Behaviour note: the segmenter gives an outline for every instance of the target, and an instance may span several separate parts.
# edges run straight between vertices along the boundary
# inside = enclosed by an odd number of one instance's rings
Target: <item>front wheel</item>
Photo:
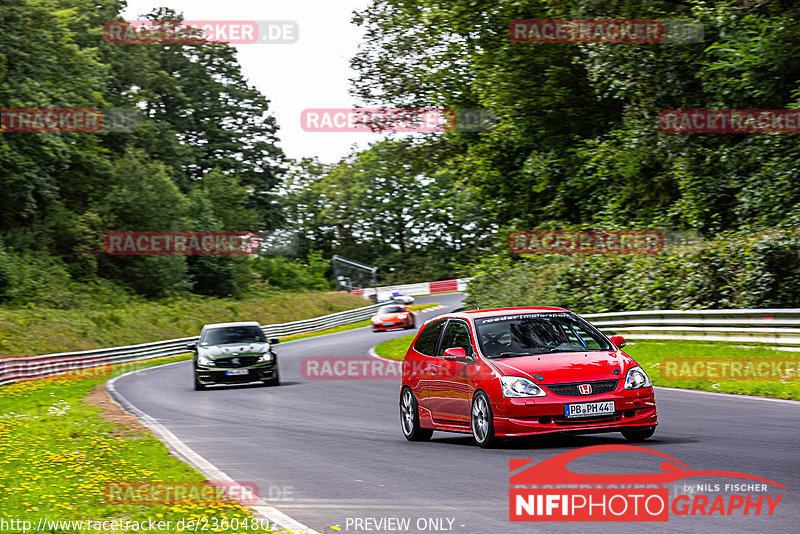
[[[482,448],[490,448],[497,443],[494,430],[493,415],[489,399],[483,391],[479,391],[475,396],[473,400],[471,421],[471,425],[474,439],[477,445]]]
[[[270,380],[263,383],[264,385],[271,386],[279,386],[280,384],[280,380],[279,371],[277,365],[276,366],[274,376]]]
[[[197,391],[205,390],[206,388],[205,384],[200,383],[196,376],[194,378],[194,390]]]
[[[410,389],[406,388],[403,392],[401,397],[400,408],[401,425],[405,438],[409,441],[426,441],[430,439],[433,433],[433,429],[425,429],[420,426],[419,419],[419,412],[417,402],[413,393]]]
[[[640,442],[645,440],[649,438],[653,435],[655,431],[655,427],[651,427],[640,430],[626,430],[620,431],[625,439],[630,442]]]

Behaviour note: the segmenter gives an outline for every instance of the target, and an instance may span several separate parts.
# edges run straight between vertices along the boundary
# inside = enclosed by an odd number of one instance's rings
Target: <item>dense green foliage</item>
[[[244,79],[233,47],[217,43],[198,45],[116,45],[103,41],[103,23],[119,18],[124,3],[117,0],[21,0],[0,3],[0,108],[88,108],[137,110],[143,119],[138,128],[128,132],[103,131],[96,133],[0,133],[0,240],[4,251],[0,259],[0,299],[19,304],[35,302],[67,306],[72,288],[79,292],[116,285],[150,297],[188,291],[211,295],[241,295],[254,285],[251,257],[109,256],[102,251],[102,236],[109,231],[180,230],[268,231],[280,225],[283,216],[274,204],[284,158],[277,144],[277,126],[269,111],[269,101]],[[180,19],[176,13],[163,9],[150,14],[151,19]]]
[[[260,285],[287,289],[331,287],[329,260],[334,253],[378,267],[378,283],[412,282],[478,274],[477,287],[489,280],[510,282],[484,294],[500,303],[559,302],[586,310],[706,306],[797,305],[796,237],[791,232],[800,222],[800,154],[796,134],[668,134],[659,129],[659,112],[676,108],[761,109],[800,108],[800,6],[785,1],[598,2],[586,0],[374,0],[352,18],[366,36],[354,58],[353,96],[369,106],[483,109],[496,115],[496,126],[485,131],[390,136],[333,164],[286,160],[277,144],[277,125],[268,112],[270,102],[244,79],[233,48],[223,44],[146,46],[106,44],[102,36],[103,22],[118,18],[123,3],[117,0],[21,0],[0,5],[0,107],[86,107],[140,109],[146,120],[135,132],[86,134],[0,133],[0,299],[17,304],[40,298],[50,304],[78,299],[79,284],[101,293],[119,285],[149,297],[179,292],[240,297]],[[503,237],[513,229],[664,229],[697,233],[706,240],[700,249],[647,257],[542,258],[524,261],[503,251]],[[102,253],[102,235],[111,230],[241,230],[288,236],[283,257],[114,257]],[[531,19],[692,19],[704,25],[700,42],[644,44],[538,44],[510,42],[509,21]],[[152,19],[180,18],[163,8],[150,14]]]
[[[692,1],[623,2],[504,0],[375,0],[353,17],[366,36],[352,64],[358,72],[353,94],[369,104],[397,107],[483,108],[499,118],[492,130],[478,133],[455,132],[382,142],[328,170],[311,163],[304,177],[313,181],[290,201],[297,211],[289,216],[302,233],[363,261],[380,263],[386,257],[409,272],[438,276],[455,272],[480,276],[475,285],[487,304],[560,303],[587,311],[661,307],[714,307],[798,304],[797,239],[784,232],[800,224],[800,169],[796,134],[669,134],[659,130],[660,111],[683,108],[738,109],[800,108],[798,29],[800,6],[790,2]],[[512,229],[654,229],[689,231],[703,236],[707,244],[697,251],[671,252],[653,257],[542,258],[522,261],[503,250],[504,236]],[[511,42],[507,34],[511,19],[692,19],[703,24],[704,37],[701,42],[645,44],[532,44]],[[382,196],[380,185],[387,181],[403,192]],[[365,163],[381,179],[370,178]],[[443,222],[429,215],[432,206]]]
[[[447,141],[456,151],[446,166],[476,191],[481,207],[492,221],[525,229],[551,224],[589,224],[606,227],[656,224],[674,228],[689,228],[710,234],[751,225],[768,226],[797,223],[800,216],[796,135],[668,134],[659,130],[658,115],[664,109],[688,108],[737,109],[798,107],[800,65],[797,44],[799,7],[791,3],[723,1],[670,2],[514,1],[377,0],[355,19],[367,30],[367,39],[353,63],[360,71],[355,92],[364,99],[416,106],[486,108],[499,116],[499,125],[486,134],[451,134]],[[666,44],[529,44],[510,42],[507,28],[512,19],[557,18],[667,19],[679,17],[697,20],[705,26],[703,42]]]
[[[757,234],[729,234],[696,246],[670,247],[658,255],[616,255],[532,257],[517,262],[499,255],[485,259],[481,265],[472,266],[476,275],[470,286],[481,307],[530,305],[552,305],[564,307],[583,313],[653,309],[762,308],[796,307],[800,299],[800,234],[797,230],[776,230]]]

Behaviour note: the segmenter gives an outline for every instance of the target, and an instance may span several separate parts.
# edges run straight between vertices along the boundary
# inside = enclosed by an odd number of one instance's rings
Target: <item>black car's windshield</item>
[[[400,313],[404,311],[405,311],[403,307],[399,306],[386,306],[386,307],[379,308],[378,313],[384,314],[391,313]]]
[[[475,320],[478,338],[483,354],[490,358],[502,358],[563,352],[605,350],[615,350],[611,344],[593,327],[578,317],[569,313],[553,312],[549,313],[537,313],[517,314],[479,319]]]
[[[211,329],[205,332],[201,340],[201,344],[210,345],[219,345],[241,343],[265,342],[266,340],[259,327],[255,326],[237,326],[235,327],[224,327]]]

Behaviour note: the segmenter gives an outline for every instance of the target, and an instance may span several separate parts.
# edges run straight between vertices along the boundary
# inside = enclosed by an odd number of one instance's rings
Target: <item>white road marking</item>
[[[156,437],[181,459],[199,471],[210,481],[234,482],[234,480],[206,459],[198,454],[160,423],[134,406],[121,395],[115,388],[115,382],[122,377],[185,362],[183,361],[133,371],[116,376],[106,383],[106,389],[114,400],[118,402],[123,409],[133,414],[143,424],[149,428]],[[318,532],[301,523],[261,499],[254,504],[244,506],[249,508],[268,521],[296,534],[319,534]]]

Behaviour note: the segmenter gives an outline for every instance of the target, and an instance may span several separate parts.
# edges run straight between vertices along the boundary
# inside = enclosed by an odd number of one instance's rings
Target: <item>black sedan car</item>
[[[239,384],[257,382],[267,385],[279,385],[280,381],[276,354],[272,350],[272,345],[277,344],[279,339],[267,339],[262,332],[258,322],[230,322],[204,325],[198,342],[186,346],[195,353],[194,362],[194,390],[204,390],[208,385],[223,384]]]

